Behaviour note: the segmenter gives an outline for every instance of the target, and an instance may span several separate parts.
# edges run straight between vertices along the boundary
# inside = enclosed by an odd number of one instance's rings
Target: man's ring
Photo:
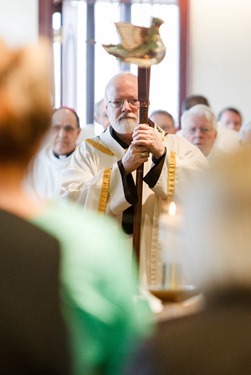
[[[145,152],[141,152],[141,156],[143,159],[146,155],[146,153]]]

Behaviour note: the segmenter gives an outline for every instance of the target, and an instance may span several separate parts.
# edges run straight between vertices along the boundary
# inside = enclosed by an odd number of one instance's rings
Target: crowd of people
[[[251,257],[249,253],[251,208],[250,190],[251,186],[251,121],[244,123],[240,111],[233,107],[226,107],[216,116],[207,99],[201,95],[193,95],[184,99],[179,128],[170,112],[160,109],[152,112],[147,123],[138,123],[139,107],[137,77],[129,72],[117,73],[106,84],[104,98],[95,105],[94,121],[102,123],[102,133],[82,139],[80,121],[75,109],[64,106],[52,110],[51,94],[49,47],[43,39],[38,44],[13,49],[0,41],[0,176],[1,266],[1,328],[2,338],[0,368],[2,373],[107,375],[196,374],[212,374],[249,373],[251,365],[247,333],[249,325],[251,285],[250,280]],[[159,219],[165,203],[175,202],[182,210],[184,217],[183,244],[186,258],[194,283],[205,297],[205,308],[192,316],[158,323],[151,307],[151,297],[146,292],[153,287],[162,285],[163,275],[159,235]],[[135,208],[141,198],[140,259],[135,258],[133,245]],[[143,164],[142,197],[137,188],[137,172]]]

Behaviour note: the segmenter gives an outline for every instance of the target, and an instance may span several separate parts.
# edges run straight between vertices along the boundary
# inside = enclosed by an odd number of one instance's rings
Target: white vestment
[[[65,170],[62,174],[61,197],[68,198],[82,205],[83,209],[90,208],[109,215],[117,219],[121,224],[123,211],[131,205],[125,198],[121,173],[117,161],[121,159],[126,151],[112,136],[109,128],[99,136],[93,138],[95,145],[85,142],[80,145],[76,150],[71,161],[70,167]],[[192,177],[207,167],[208,162],[198,148],[194,146],[184,138],[176,135],[168,135],[162,140],[167,150],[161,173],[155,185],[151,188],[143,181],[142,208],[142,217],[140,249],[140,272],[142,284],[155,285],[161,283],[161,260],[158,239],[158,222],[161,211],[161,201],[167,198],[168,190],[171,190],[168,178],[173,178],[174,187],[174,201],[179,202]],[[150,155],[148,161],[144,163],[144,176],[155,166]],[[171,161],[171,150],[175,156],[175,168],[173,168],[173,176],[170,177],[169,165]],[[124,235],[128,238],[132,239],[132,235]],[[133,177],[135,182],[135,171]]]
[[[207,161],[208,159],[209,164],[214,163],[220,160],[222,160],[220,159],[228,154],[220,148],[215,142],[210,152],[207,156]]]
[[[69,166],[71,160],[72,154],[67,157],[57,158],[53,153],[52,148],[50,144],[46,144],[45,146],[39,153],[30,167],[28,176],[24,184],[26,189],[33,197],[39,201],[50,199],[57,199],[59,198],[61,179],[61,172]]]

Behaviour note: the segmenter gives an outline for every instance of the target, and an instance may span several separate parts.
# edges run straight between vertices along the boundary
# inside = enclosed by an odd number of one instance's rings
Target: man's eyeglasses
[[[139,101],[138,99],[124,99],[122,100],[110,100],[108,103],[110,104],[112,108],[119,108],[123,107],[124,103],[127,102],[130,106],[135,108],[139,107],[140,102]]]
[[[200,127],[198,128],[192,128],[184,129],[186,133],[190,134],[191,135],[195,134],[197,131],[198,129],[201,133],[206,134],[210,133],[213,129],[214,128]]]
[[[53,125],[51,129],[53,133],[58,133],[61,129],[65,131],[65,132],[70,134],[74,132],[74,131],[78,129],[76,128],[75,128],[70,125],[61,126],[59,125]]]

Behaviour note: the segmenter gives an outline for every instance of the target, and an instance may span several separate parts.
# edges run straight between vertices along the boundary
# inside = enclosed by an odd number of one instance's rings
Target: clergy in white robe
[[[31,166],[30,173],[25,181],[25,185],[27,189],[33,197],[39,201],[57,199],[59,198],[61,178],[61,174],[63,170],[69,166],[71,160],[72,154],[68,156],[64,155],[55,155],[51,146],[47,144],[40,152],[36,158]]]
[[[167,135],[157,126],[151,127],[147,124],[137,125],[137,82],[136,77],[129,73],[119,73],[108,83],[105,95],[108,115],[111,123],[110,127],[100,135],[84,142],[77,148],[72,158],[70,166],[62,172],[61,189],[61,197],[69,198],[78,203],[85,209],[93,209],[99,212],[114,217],[123,228],[126,240],[132,242],[133,232],[133,206],[138,200],[135,184],[136,170],[138,166],[144,162],[144,170],[142,204],[142,215],[140,243],[140,273],[142,285],[159,285],[162,281],[161,258],[158,236],[158,222],[163,200],[173,200],[177,203],[182,202],[183,193],[191,180],[207,167],[207,161],[199,149],[188,142],[185,138],[174,135]]]
[[[61,173],[65,168],[69,166],[72,155],[75,149],[80,132],[80,125],[78,116],[74,109],[68,107],[62,106],[53,111],[52,118],[52,122],[51,131],[47,140],[39,153],[30,166],[28,175],[24,183],[25,186],[32,196],[39,201],[55,199],[59,198],[61,178]]]

